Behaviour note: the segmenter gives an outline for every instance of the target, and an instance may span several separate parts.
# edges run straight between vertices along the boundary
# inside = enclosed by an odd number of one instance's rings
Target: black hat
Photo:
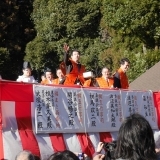
[[[23,69],[27,69],[27,68],[31,69],[31,66],[29,62],[25,61],[23,64]]]
[[[44,69],[45,74],[47,72],[52,72],[52,69],[51,69],[47,67]]]

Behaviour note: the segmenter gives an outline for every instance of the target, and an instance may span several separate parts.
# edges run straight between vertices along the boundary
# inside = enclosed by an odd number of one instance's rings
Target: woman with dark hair
[[[115,158],[118,159],[137,160],[156,160],[157,158],[157,156],[155,150],[155,145],[152,128],[151,127],[148,121],[142,116],[138,114],[134,114],[124,120],[124,121],[120,127],[117,142],[117,146],[115,150]]]

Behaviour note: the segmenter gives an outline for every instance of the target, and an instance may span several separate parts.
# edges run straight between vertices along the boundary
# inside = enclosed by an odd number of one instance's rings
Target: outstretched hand
[[[63,47],[66,54],[67,53],[69,52],[69,46],[65,43]]]
[[[96,152],[100,152],[99,153],[102,151],[104,144],[103,142],[99,142],[97,148]]]

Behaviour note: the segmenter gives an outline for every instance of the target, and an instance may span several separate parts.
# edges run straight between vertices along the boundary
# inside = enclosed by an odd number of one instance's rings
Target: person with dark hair
[[[148,121],[142,116],[138,114],[133,114],[125,119],[122,124],[119,130],[116,147],[115,152],[115,159],[122,160],[122,159],[133,160],[157,160],[157,156],[155,150],[155,143],[152,129]]]
[[[62,156],[62,152],[58,151],[60,152],[56,152],[50,156],[47,160],[59,160],[60,159],[61,160]]]
[[[41,81],[44,81],[46,79],[45,74],[44,72],[41,76]]]
[[[23,74],[24,75],[17,77],[19,78],[15,81],[20,82],[26,82],[33,83],[37,83],[33,76],[31,76],[31,70],[32,72],[31,66],[29,62],[25,61],[23,64],[23,70],[22,68]]]
[[[98,84],[99,87],[102,88],[113,88],[113,84],[114,82],[112,77],[111,76],[110,71],[107,67],[103,67],[105,68],[102,68],[102,77],[98,78],[96,78],[96,80]]]
[[[57,152],[51,155],[47,160],[79,160],[79,158],[72,152],[68,150],[64,150],[66,151],[58,152]]]
[[[124,58],[120,60],[120,67],[116,73],[114,75],[114,88],[128,89],[129,87],[128,78],[126,74],[127,71],[130,65],[130,62],[128,58]]]
[[[41,81],[41,84],[54,84],[53,81],[53,74],[51,69],[50,68],[46,68],[45,71],[45,79]]]
[[[39,156],[35,155],[33,155],[35,160],[41,160]]]
[[[35,160],[34,155],[29,151],[25,150],[20,152],[19,152],[16,157],[15,160]]]
[[[60,84],[63,84],[65,80],[65,76],[63,74],[61,69],[57,69],[56,72],[56,74],[58,78],[57,78],[53,80],[53,84],[58,84],[56,85]]]
[[[65,44],[64,47],[64,52],[65,50],[64,57],[64,61],[65,62],[61,63],[60,67],[64,73],[64,74],[66,77],[64,84],[65,85],[71,85],[75,84],[79,85],[83,85],[85,80],[84,81],[83,74],[85,71],[85,66],[83,65],[79,62],[80,56],[80,52],[77,50],[72,50],[71,57],[70,59],[69,56],[69,46]]]

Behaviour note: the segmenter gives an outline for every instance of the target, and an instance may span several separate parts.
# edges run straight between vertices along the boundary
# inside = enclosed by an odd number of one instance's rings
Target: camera
[[[84,153],[78,153],[78,156],[79,160],[91,160],[90,157],[84,155]]]
[[[78,153],[78,156],[79,160],[84,160],[84,153]]]
[[[104,160],[114,160],[115,158],[114,159],[114,154],[116,146],[116,141],[114,141],[109,143],[105,142],[103,147],[105,151],[105,156]]]

